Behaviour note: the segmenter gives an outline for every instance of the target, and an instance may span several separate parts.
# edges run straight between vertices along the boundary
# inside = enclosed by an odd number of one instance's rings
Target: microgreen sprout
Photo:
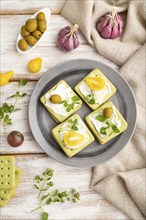
[[[96,100],[93,93],[90,94],[85,97],[87,101],[90,105],[92,105],[96,103]]]
[[[58,189],[57,189],[50,191],[50,188],[54,186],[54,184],[51,180],[53,176],[54,172],[52,169],[48,168],[43,172],[41,176],[39,175],[38,174],[35,178],[35,182],[37,182],[34,184],[35,188],[39,191],[37,198],[39,202],[39,206],[31,211],[33,212],[37,210],[42,209],[43,209],[43,207],[47,205],[47,206],[53,203],[59,203],[72,202],[76,203],[79,199],[80,201],[80,196],[79,192],[76,191],[76,189],[72,189],[69,191],[61,191]],[[42,220],[48,220],[48,213],[44,212],[42,214]]]
[[[14,94],[8,97],[7,99],[13,99],[11,98],[15,99],[15,101],[13,105],[11,105],[7,103],[3,103],[1,107],[0,108],[0,123],[4,128],[6,134],[6,126],[12,125],[12,118],[10,117],[12,113],[20,110],[21,109],[16,107],[18,100],[26,96],[28,94],[26,93],[20,93],[22,87],[26,85],[27,84],[27,80],[26,79],[24,80],[20,80],[19,83],[18,91]]]
[[[64,107],[65,107],[67,112],[69,112],[73,109],[74,109],[75,104],[79,104],[79,102],[77,102],[81,99],[77,96],[74,96],[71,98],[72,102],[71,103],[66,100],[62,101],[63,105],[64,103]]]
[[[101,127],[100,129],[100,133],[105,135],[109,136],[114,132],[115,133],[119,133],[120,131],[118,127],[116,127],[118,126],[114,124],[110,121],[108,120],[110,119],[106,119],[103,115],[97,115],[96,117],[96,121],[97,119],[98,121],[106,123],[106,126],[105,127]]]
[[[69,119],[68,122],[71,123],[71,128],[75,131],[79,130],[78,129],[77,124],[78,126],[78,119],[73,119],[75,120]]]

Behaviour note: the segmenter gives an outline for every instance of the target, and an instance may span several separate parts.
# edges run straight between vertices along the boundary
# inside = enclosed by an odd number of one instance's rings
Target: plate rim
[[[30,128],[33,136],[35,140],[38,144],[43,150],[46,154],[55,160],[66,165],[74,167],[92,167],[107,161],[117,155],[127,144],[131,139],[135,130],[137,119],[137,110],[135,97],[130,85],[129,84],[126,80],[119,72],[108,65],[96,60],[92,59],[72,59],[65,61],[58,64],[49,69],[41,78],[37,83],[34,88],[31,95],[29,103],[28,112],[28,116]],[[31,117],[32,105],[31,105],[33,97],[35,90],[50,73],[50,72],[59,67],[70,63],[74,63],[74,62],[79,64],[79,62],[82,62],[86,64],[87,66],[87,62],[90,62],[97,65],[98,66],[99,64],[105,66],[115,72],[120,77],[121,77],[125,84],[127,84],[128,87],[131,93],[133,100],[134,107],[134,111],[135,119],[133,129],[129,136],[128,135],[128,139],[126,143],[119,147],[117,151],[112,153],[110,152],[110,154],[106,155],[105,159],[101,161],[99,159],[96,164],[95,161],[91,162],[88,164],[82,163],[79,159],[83,161],[84,160],[87,158],[77,158],[78,160],[78,164],[76,160],[71,160],[75,158],[68,158],[65,154],[66,158],[65,161],[59,158],[56,158],[54,155],[56,154],[51,155],[42,147],[40,142],[36,136],[35,132],[34,131],[34,125],[31,120]],[[100,156],[105,153],[102,153],[102,154],[94,156],[96,158]],[[46,144],[51,146],[45,139],[44,137],[44,142],[45,140]],[[38,125],[39,131],[40,133],[41,131]],[[110,150],[111,151],[111,149],[107,149],[106,152]],[[50,79],[51,81],[54,77]],[[42,87],[41,90],[43,89]]]

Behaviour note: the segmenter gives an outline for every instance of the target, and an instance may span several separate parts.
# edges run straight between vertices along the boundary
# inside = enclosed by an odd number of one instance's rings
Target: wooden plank
[[[29,82],[26,86],[22,88],[21,92],[25,92],[29,95],[18,101],[17,107],[22,109],[21,110],[14,113],[13,113],[12,117],[13,121],[13,125],[8,127],[7,130],[7,134],[5,134],[3,127],[0,127],[1,134],[0,149],[0,153],[3,154],[14,154],[25,153],[23,154],[30,153],[43,153],[43,151],[38,145],[34,139],[31,132],[29,125],[28,118],[28,107],[30,96],[34,87],[36,83],[37,82]],[[1,87],[0,92],[1,101],[0,107],[2,103],[7,102],[10,104],[14,104],[15,100],[11,99],[7,100],[7,96],[8,97],[18,91],[18,83],[17,82],[13,83],[9,83],[8,85]],[[21,132],[25,136],[25,140],[22,146],[21,147],[15,148],[11,147],[7,142],[7,136],[9,132],[14,131],[12,130],[17,130]]]
[[[49,7],[51,9],[51,13],[54,14],[58,14],[60,13],[65,1],[66,0],[47,0],[49,1],[41,0],[43,1],[37,0],[31,0],[33,1],[27,0],[24,1],[20,0],[12,0],[14,1],[8,0],[2,0],[1,3],[1,7],[0,14],[4,15],[5,14],[16,14],[14,15],[19,14],[33,14],[35,13],[42,8]]]
[[[0,212],[2,220],[28,220],[41,219],[40,212],[32,213],[29,211],[38,205],[36,199],[37,193],[33,188],[34,180],[34,176],[42,172],[45,168],[50,167],[55,170],[54,182],[56,183],[56,187],[65,190],[74,187],[81,193],[81,201],[77,204],[59,204],[48,207],[50,215],[50,219],[64,219],[69,220],[76,219],[81,220],[85,219],[102,220],[129,220],[126,216],[112,206],[99,195],[90,188],[90,184],[92,169],[88,168],[82,169],[69,167],[59,163],[49,157],[44,155],[42,150],[37,144],[32,136],[28,122],[28,105],[31,93],[36,83],[36,80],[40,79],[45,72],[52,67],[57,64],[73,58],[88,58],[98,60],[107,64],[116,69],[118,68],[117,66],[107,59],[98,54],[96,50],[89,45],[84,37],[80,33],[79,35],[81,46],[77,49],[70,53],[66,53],[59,50],[56,46],[56,37],[59,30],[70,23],[70,22],[60,16],[54,14],[59,14],[65,1],[63,0],[32,1],[26,0],[25,1],[19,0],[2,0],[1,3],[1,47],[1,70],[4,71],[11,69],[15,71],[15,75],[11,81],[17,81],[20,79],[27,78],[34,81],[28,83],[27,86],[23,87],[22,91],[28,93],[28,96],[21,100],[18,105],[22,110],[13,114],[14,124],[7,131],[8,133],[13,130],[19,130],[25,135],[25,143],[19,148],[12,148],[7,144],[6,137],[1,127],[0,129],[1,133],[0,150],[0,154],[22,154],[17,156],[16,157],[16,165],[20,167],[23,171],[23,176],[15,197],[9,202],[7,206],[2,208]],[[32,14],[43,7],[50,7],[53,15],[50,25],[45,37],[37,48],[27,55],[22,55],[18,54],[15,48],[16,39],[21,26],[31,14]],[[36,57],[43,57],[43,67],[40,74],[30,74],[27,70],[27,64],[29,60]],[[4,102],[8,96],[16,92],[18,88],[18,82],[13,82],[0,89],[1,102]],[[8,101],[13,104],[13,99]],[[24,155],[26,154],[34,154],[32,155]]]
[[[22,55],[17,52],[15,45],[17,37],[21,27],[29,17],[31,15],[6,15],[1,17],[1,71],[6,71],[9,69],[15,70],[15,75],[12,80],[19,80],[17,79],[27,78],[30,80],[36,80],[40,79],[42,75],[52,67],[59,63],[72,59],[87,58],[97,60],[106,64],[116,69],[119,68],[115,64],[102,56],[97,52],[95,48],[91,47],[87,42],[83,35],[80,32],[79,36],[80,42],[80,46],[75,50],[69,53],[64,52],[57,48],[56,43],[56,39],[58,31],[65,26],[71,23],[59,15],[53,15],[51,21],[50,26],[46,33],[46,34],[38,46],[34,50],[27,54]],[[42,69],[39,74],[32,74],[27,71],[27,63],[32,59],[37,57],[42,57],[43,61],[43,65]]]
[[[113,219],[116,220],[128,220],[127,217],[115,208],[113,207],[99,195],[94,191],[90,188],[91,172],[91,168],[86,168],[82,169],[78,168],[73,168],[59,163],[52,159],[47,156],[33,156],[28,155],[26,156],[16,156],[16,165],[23,170],[23,175],[21,179],[21,182],[17,190],[15,197],[11,199],[9,203],[5,207],[1,208],[1,219],[4,220],[8,219],[11,220],[28,220],[41,219],[41,211],[31,213],[31,210],[38,206],[37,197],[37,190],[33,187],[35,175],[41,174],[45,169],[49,167],[54,169],[54,176],[53,180],[55,184],[54,189],[66,190],[70,190],[72,188],[76,188],[80,192],[81,198],[79,202],[74,204],[70,203],[50,205],[43,210],[47,210],[50,214],[49,219],[60,220],[58,219],[74,220],[72,219],[85,220],[109,220]]]

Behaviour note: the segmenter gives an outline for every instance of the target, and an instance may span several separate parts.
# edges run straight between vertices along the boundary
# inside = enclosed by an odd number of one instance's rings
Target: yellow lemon
[[[7,71],[9,72],[1,73],[0,74],[0,86],[2,86],[8,84],[10,79],[14,74],[14,72],[12,71]]]
[[[72,131],[68,132],[64,135],[64,143],[67,145],[72,147],[77,145],[81,143],[84,139],[84,136],[76,132]]]
[[[99,77],[89,77],[85,79],[85,83],[93,90],[102,90],[104,88],[105,84],[105,82],[103,78]]]
[[[34,59],[29,62],[28,65],[28,70],[32,73],[36,73],[40,71],[42,66],[42,60],[39,56],[39,58]]]

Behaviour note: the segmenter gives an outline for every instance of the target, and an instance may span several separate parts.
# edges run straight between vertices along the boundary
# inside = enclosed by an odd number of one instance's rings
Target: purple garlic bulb
[[[59,31],[57,40],[57,44],[59,48],[65,50],[65,51],[70,52],[71,51],[79,46],[79,40],[77,34],[77,33],[79,26],[80,25],[76,24],[71,28],[68,26],[64,28]]]
[[[101,36],[102,37],[106,39],[113,39],[117,37],[122,35],[123,29],[123,21],[121,16],[117,14],[115,7],[113,5],[113,9],[111,13],[108,13],[104,15],[97,21],[96,28],[99,33]]]

